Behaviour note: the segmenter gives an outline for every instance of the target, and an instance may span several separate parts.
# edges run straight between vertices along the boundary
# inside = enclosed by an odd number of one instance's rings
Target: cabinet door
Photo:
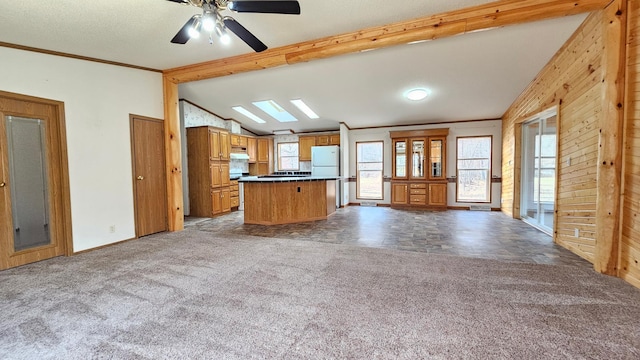
[[[409,174],[411,179],[425,179],[426,177],[425,167],[426,163],[425,154],[426,156],[426,139],[422,138],[423,139],[410,139],[409,144],[410,152],[409,156],[411,169]]]
[[[429,178],[434,180],[439,179],[445,179],[445,155],[446,137],[429,137]]]
[[[320,135],[316,137],[316,144],[319,146],[324,146],[329,145],[329,135]]]
[[[257,159],[257,140],[254,138],[247,138],[247,151],[249,158],[249,163],[255,163]]]
[[[245,148],[247,147],[248,143],[248,138],[245,136],[239,136],[239,146]]]
[[[234,134],[230,135],[230,140],[231,146],[240,146],[240,136],[238,135],[232,135]]]
[[[407,170],[407,139],[393,139],[393,148],[392,167],[393,171],[392,178],[397,179],[407,179],[408,175]]]
[[[316,145],[316,137],[302,136],[300,137],[299,138],[299,160],[302,161],[311,161],[311,148]]]
[[[257,142],[257,161],[260,162],[268,162],[269,160],[269,143],[268,139],[258,139]]]
[[[212,211],[212,215],[216,215],[221,213],[222,211],[222,205],[221,190],[219,189],[212,189],[211,191]]]
[[[227,132],[221,131],[219,136],[220,148],[220,160],[229,160],[230,156],[230,140],[229,133]]]
[[[221,186],[222,186],[221,164],[216,162],[217,163],[211,163],[210,166],[210,177],[211,185],[210,183],[211,188],[217,188]]]
[[[219,160],[220,158],[221,153],[220,144],[220,134],[218,131],[214,130],[209,130],[209,142],[210,160]]]
[[[229,186],[230,184],[230,176],[229,171],[230,173],[230,167],[229,163],[221,163],[220,166],[220,175],[221,179],[220,183],[222,187]]]
[[[269,175],[269,163],[259,163],[258,162],[257,167],[258,170],[256,175]]]
[[[231,205],[230,192],[228,187],[224,188],[222,188],[221,193],[221,212],[229,212],[231,207]]]
[[[428,184],[428,204],[435,206],[447,206],[447,184]]]
[[[330,135],[330,137],[329,141],[330,145],[340,145],[340,135],[338,134],[333,134],[335,135]]]
[[[392,194],[392,198],[391,200],[392,204],[402,205],[403,204],[408,204],[408,184],[404,183],[392,183],[391,186]]]

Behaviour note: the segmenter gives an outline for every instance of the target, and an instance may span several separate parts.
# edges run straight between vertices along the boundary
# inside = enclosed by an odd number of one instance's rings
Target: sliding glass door
[[[549,234],[552,234],[555,206],[556,172],[556,159],[557,139],[556,132],[557,124],[555,112],[554,114],[539,117],[522,125],[522,163],[521,186],[521,219]]]

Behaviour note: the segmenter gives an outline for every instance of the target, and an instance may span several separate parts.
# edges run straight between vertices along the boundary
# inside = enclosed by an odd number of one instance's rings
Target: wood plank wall
[[[620,242],[620,265],[619,276],[635,286],[640,288],[640,219],[638,215],[640,211],[640,1],[628,1],[628,15],[627,80],[627,99],[626,103],[627,109],[627,124],[625,142],[624,184],[622,202],[621,237]]]
[[[594,262],[597,174],[598,134],[597,124],[602,113],[602,57],[603,53],[602,32],[603,11],[598,11],[591,14],[512,105],[503,117],[502,211],[518,218],[519,200],[519,150],[515,148],[519,141],[519,124],[536,114],[557,105],[559,113],[558,175],[557,218],[555,226],[555,241],[589,261]],[[579,229],[579,236],[575,237],[575,229]],[[566,161],[570,157],[570,166]]]

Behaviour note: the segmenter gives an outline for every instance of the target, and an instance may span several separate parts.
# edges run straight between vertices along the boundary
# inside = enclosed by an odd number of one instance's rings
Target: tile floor
[[[353,245],[357,246],[383,248],[451,255],[533,263],[572,265],[588,267],[592,265],[569,251],[553,243],[551,237],[519,220],[513,219],[499,212],[453,210],[445,211],[432,211],[398,210],[385,207],[365,207],[353,206],[337,210],[328,220],[295,224],[270,226],[256,225],[244,225],[243,220],[243,212],[239,211],[211,219],[205,218],[185,218],[185,227],[194,228],[201,231],[214,232],[219,235],[247,235]]]

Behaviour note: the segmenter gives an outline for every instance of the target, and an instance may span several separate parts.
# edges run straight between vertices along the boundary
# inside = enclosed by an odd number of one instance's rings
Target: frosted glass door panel
[[[31,119],[7,116],[6,121],[8,147],[11,199],[14,236],[14,251],[19,251],[50,244],[47,187],[45,136],[45,125],[43,121],[36,119]]]

